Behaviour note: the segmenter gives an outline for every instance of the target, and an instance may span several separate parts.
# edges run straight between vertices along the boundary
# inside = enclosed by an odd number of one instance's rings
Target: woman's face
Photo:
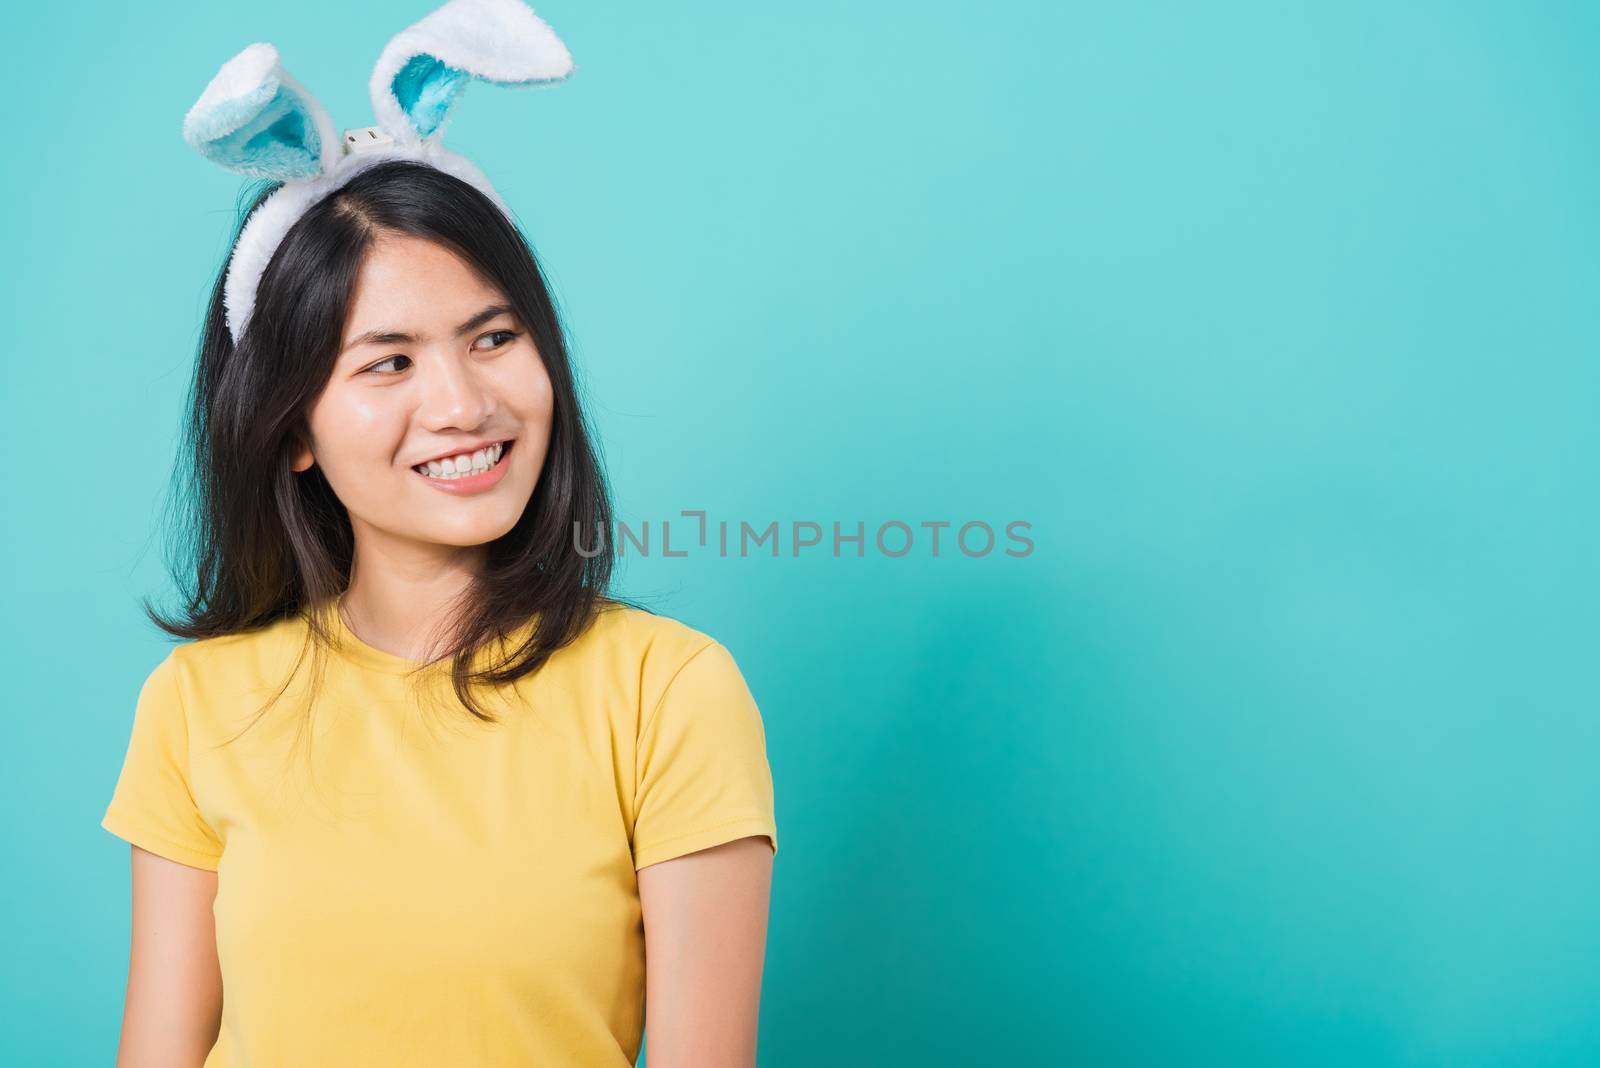
[[[375,241],[359,272],[348,319],[330,379],[309,408],[310,442],[298,445],[292,467],[302,472],[316,462],[350,515],[359,554],[365,545],[477,547],[506,533],[518,521],[533,493],[546,454],[553,410],[552,385],[530,333],[511,311],[503,294],[448,248],[413,236],[387,235]],[[441,457],[456,457],[504,442],[497,464],[494,452],[442,466]]]

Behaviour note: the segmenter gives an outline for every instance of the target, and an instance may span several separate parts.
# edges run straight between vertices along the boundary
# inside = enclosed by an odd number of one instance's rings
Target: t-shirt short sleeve
[[[641,725],[636,751],[635,817],[632,842],[635,869],[748,836],[766,836],[775,854],[777,847],[772,776],[766,754],[764,728],[757,705],[730,652],[714,641],[692,654],[674,675]]]
[[[224,848],[220,839],[202,817],[194,799],[189,772],[189,726],[179,687],[175,649],[149,674],[138,697],[129,743],[119,778],[101,825],[113,834],[152,853],[194,867],[216,871]]]

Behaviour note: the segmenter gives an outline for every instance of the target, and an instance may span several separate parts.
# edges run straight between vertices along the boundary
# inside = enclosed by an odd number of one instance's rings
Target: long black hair
[[[471,697],[472,683],[503,684],[536,671],[557,650],[576,639],[607,605],[630,604],[608,593],[613,568],[612,507],[602,464],[578,397],[563,330],[543,272],[526,238],[492,201],[472,185],[427,164],[398,160],[372,166],[314,205],[289,230],[261,276],[250,321],[237,344],[228,331],[223,300],[226,261],[215,280],[197,360],[174,489],[182,510],[169,563],[186,604],[169,619],[142,600],[147,616],[169,635],[197,640],[252,631],[297,614],[307,619],[309,640],[326,650],[332,638],[319,611],[348,587],[355,548],[350,518],[317,465],[297,474],[290,466],[297,440],[309,441],[307,411],[331,376],[359,270],[370,245],[388,232],[437,242],[461,256],[498,287],[531,334],[553,387],[554,410],[546,458],[530,501],[514,527],[486,547],[486,563],[453,609],[453,644],[426,666],[450,659],[453,689],[468,711],[482,721],[496,720]],[[240,214],[234,242],[246,221],[282,183],[267,183]],[[493,639],[503,654],[480,668],[474,662]],[[513,646],[505,640],[529,624],[524,639]]]

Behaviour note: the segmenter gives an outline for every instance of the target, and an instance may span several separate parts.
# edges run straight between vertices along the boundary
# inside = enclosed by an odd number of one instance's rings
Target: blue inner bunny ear
[[[396,75],[392,85],[394,96],[420,136],[424,138],[431,136],[438,128],[449,111],[459,90],[473,77],[470,73],[451,67],[435,56],[420,54],[412,57]]]
[[[209,160],[242,175],[279,180],[301,179],[317,175],[323,168],[325,125],[331,130],[331,120],[322,122],[318,103],[278,65],[276,51],[267,45],[253,45],[223,67],[184,119],[184,139]]]
[[[294,94],[279,87],[254,115],[249,115],[230,133],[196,146],[208,158],[229,169],[254,176],[278,179],[307,178],[320,172],[322,146],[316,126],[302,102]]]
[[[451,0],[393,37],[384,48],[369,79],[369,89],[378,126],[400,143],[409,144],[439,140],[466,84],[476,80],[502,86],[544,86],[566,79],[574,69],[571,56],[556,34],[521,0]]]

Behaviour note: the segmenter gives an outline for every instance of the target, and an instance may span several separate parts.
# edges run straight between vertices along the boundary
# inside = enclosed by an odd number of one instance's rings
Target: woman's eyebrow
[[[415,344],[426,339],[402,331],[382,330],[371,330],[354,337],[341,349],[341,353],[365,344]],[[462,336],[503,314],[511,314],[513,310],[508,304],[492,304],[483,309],[456,328],[455,333],[456,338]]]

